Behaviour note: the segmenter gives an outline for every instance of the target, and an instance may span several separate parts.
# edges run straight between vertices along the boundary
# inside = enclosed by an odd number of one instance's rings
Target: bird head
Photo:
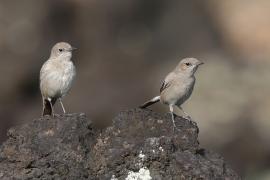
[[[72,51],[76,49],[77,48],[72,47],[69,43],[64,42],[60,42],[56,44],[53,47],[51,51],[51,55],[50,57],[54,58],[61,57],[70,59],[72,56]]]
[[[178,71],[185,73],[189,75],[194,75],[194,74],[200,65],[204,64],[204,63],[195,58],[185,58],[181,60],[178,65],[176,69]]]

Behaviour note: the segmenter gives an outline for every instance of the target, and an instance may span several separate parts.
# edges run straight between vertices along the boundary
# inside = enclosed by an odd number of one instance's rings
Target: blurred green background
[[[161,83],[166,74],[171,71],[181,58],[188,57],[195,57],[206,63],[197,71],[197,82],[192,97],[183,107],[190,114],[200,127],[199,139],[202,147],[213,150],[221,154],[238,173],[246,179],[270,179],[270,93],[270,60],[270,1],[266,0],[253,1],[239,0],[229,0],[223,1],[207,0],[203,1],[197,0],[184,1],[176,0],[108,0],[37,0],[19,1],[1,0],[0,5],[0,122],[0,138],[2,142],[5,138],[6,130],[11,126],[40,117],[42,108],[38,79],[41,66],[47,60],[52,46],[59,41],[67,41],[79,49],[73,56],[73,60],[77,68],[77,76],[69,95],[63,100],[68,112],[85,112],[98,126],[103,127],[109,124],[111,120],[120,110],[136,107],[145,101],[158,94]],[[152,109],[163,113],[169,111],[165,105],[157,104]],[[56,111],[61,112],[58,103]]]

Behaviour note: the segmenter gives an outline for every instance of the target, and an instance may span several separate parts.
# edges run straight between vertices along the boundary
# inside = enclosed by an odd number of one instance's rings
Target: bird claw
[[[182,117],[187,120],[192,121],[190,116],[189,115],[186,115],[182,116]]]
[[[194,121],[192,119],[189,115],[184,115],[183,118],[187,120],[193,125],[197,126],[197,123]]]
[[[174,119],[177,115],[173,113],[173,132],[175,132],[175,130],[180,131],[182,130],[178,128],[177,127],[175,123],[175,119]]]
[[[182,130],[176,127],[178,126],[174,125],[173,128],[173,132],[175,132],[175,130],[179,131],[180,132]]]

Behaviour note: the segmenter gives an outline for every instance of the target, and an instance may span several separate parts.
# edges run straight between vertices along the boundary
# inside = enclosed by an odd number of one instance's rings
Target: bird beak
[[[77,49],[78,48],[72,47],[66,50],[70,52],[71,52]]]
[[[199,62],[198,65],[199,66],[204,64],[204,62]]]
[[[71,51],[76,50],[78,49],[75,47],[71,47]]]

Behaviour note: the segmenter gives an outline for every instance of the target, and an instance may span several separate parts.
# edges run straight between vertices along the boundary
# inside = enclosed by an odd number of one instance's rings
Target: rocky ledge
[[[181,130],[173,132],[171,120],[169,114],[161,115],[150,110],[134,109],[120,112],[118,116],[113,119],[113,124],[102,132],[97,131],[93,128],[92,121],[87,118],[84,114],[75,114],[57,115],[53,118],[48,116],[30,121],[29,123],[12,128],[8,132],[8,139],[0,146],[0,179],[6,180],[15,179],[42,179],[46,180],[55,179],[62,179],[77,180],[90,179],[134,180],[139,179],[143,180],[198,179],[241,179],[224,161],[223,158],[215,153],[200,148],[198,140],[198,127],[193,123],[180,117],[176,117],[177,126]]]

